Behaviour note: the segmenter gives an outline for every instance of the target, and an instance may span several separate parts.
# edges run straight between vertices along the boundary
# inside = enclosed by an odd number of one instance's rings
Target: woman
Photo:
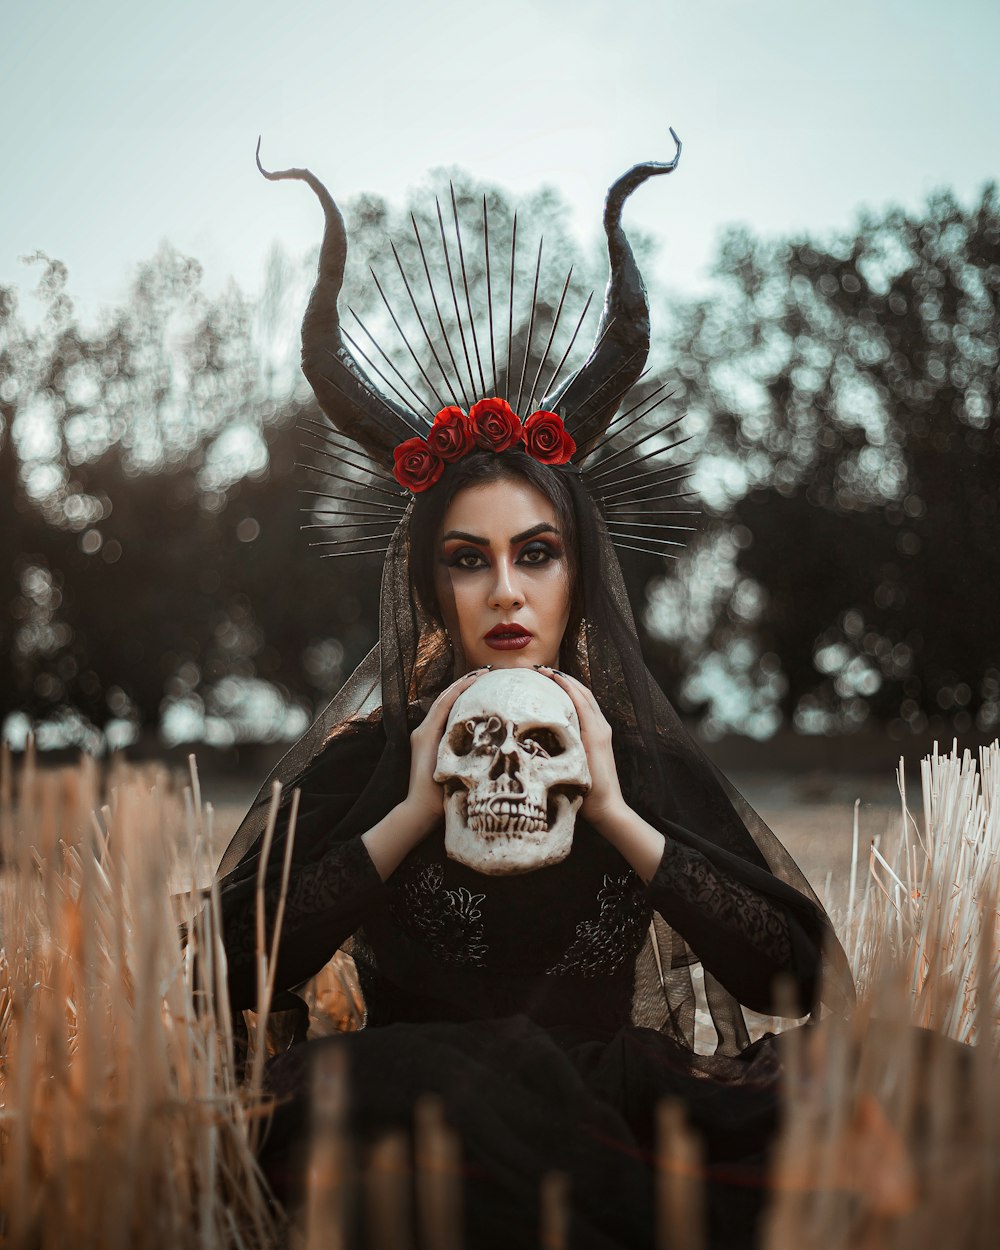
[[[362,1031],[293,1048],[271,1065],[271,1083],[281,1101],[261,1158],[278,1195],[294,1204],[301,1195],[309,1120],[308,1070],[314,1057],[330,1045],[348,1054],[350,1127],[361,1151],[409,1122],[419,1093],[437,1093],[462,1142],[467,1247],[535,1245],[540,1177],[555,1169],[570,1176],[574,1247],[650,1246],[656,1109],[664,1097],[679,1098],[704,1142],[712,1245],[750,1245],[775,1121],[778,1065],[770,1034],[752,1043],[743,1010],[808,1014],[823,996],[839,1007],[852,996],[849,972],[817,899],[776,839],[705,761],[644,666],[607,520],[607,499],[580,468],[641,369],[649,339],[645,296],[618,218],[628,192],[669,165],[638,166],[612,187],[605,216],[612,270],[602,327],[589,362],[524,421],[497,396],[441,409],[425,439],[405,411],[378,395],[343,343],[336,311],[347,241],[336,205],[307,171],[286,171],[312,184],[328,215],[319,279],[303,329],[303,364],[327,416],[377,463],[392,453],[396,478],[412,495],[390,540],[382,591],[380,644],[274,774],[301,796],[276,974],[280,1007],[295,1008],[292,990],[349,942],[366,1004]],[[432,777],[450,707],[487,667],[535,667],[569,695],[577,710],[593,783],[578,815],[572,850],[563,862],[519,877],[484,877],[444,855],[441,788]],[[254,1005],[255,892],[269,784],[223,857],[221,893],[233,1007]],[[269,918],[276,908],[286,827],[281,818],[266,872]]]

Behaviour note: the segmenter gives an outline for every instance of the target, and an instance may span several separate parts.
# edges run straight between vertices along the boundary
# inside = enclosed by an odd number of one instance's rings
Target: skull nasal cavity
[[[521,788],[520,783],[517,754],[498,751],[490,768],[489,779],[493,782],[505,777],[518,783],[518,788]]]

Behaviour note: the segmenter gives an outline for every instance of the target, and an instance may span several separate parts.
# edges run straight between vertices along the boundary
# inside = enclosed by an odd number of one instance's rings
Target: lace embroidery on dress
[[[291,878],[287,894],[281,942],[289,944],[298,932],[316,916],[327,914],[333,916],[349,908],[381,885],[366,849],[359,838],[344,844],[337,852],[300,868]],[[239,970],[244,977],[250,976],[254,985],[256,980],[257,920],[256,905],[250,905],[227,917],[225,928],[225,944],[230,970]],[[278,883],[274,882],[265,891],[265,911],[267,918],[267,944],[270,945],[279,895]]]
[[[644,897],[642,884],[633,870],[620,874],[605,874],[598,896],[598,918],[579,922],[576,927],[576,936],[560,960],[546,970],[549,975],[567,974],[588,977],[608,976],[617,973],[627,961],[634,959],[646,936],[652,912]]]
[[[417,938],[432,955],[453,966],[485,966],[488,945],[484,940],[485,929],[481,907],[486,898],[485,894],[474,894],[466,888],[443,889],[444,870],[440,864],[413,864],[395,875],[389,909],[394,921],[401,930]]]
[[[677,895],[696,907],[707,917],[747,939],[779,967],[789,966],[792,954],[787,918],[782,910],[740,882],[728,878],[723,879],[703,855],[671,842],[669,864],[668,888]]]

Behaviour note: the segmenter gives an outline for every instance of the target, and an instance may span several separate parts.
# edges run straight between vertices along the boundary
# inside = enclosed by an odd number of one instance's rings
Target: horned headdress
[[[685,492],[656,493],[655,488],[677,486],[687,475],[679,463],[645,465],[687,440],[663,444],[660,436],[682,418],[648,431],[629,445],[613,443],[670,398],[662,385],[628,408],[625,398],[643,375],[650,343],[649,306],[645,287],[621,221],[625,201],[644,181],[677,168],[682,146],[671,128],[676,150],[671,161],[637,164],[611,185],[603,213],[611,267],[603,307],[590,355],[575,372],[562,376],[591,301],[587,300],[568,345],[554,365],[552,350],[570,279],[564,285],[541,359],[530,380],[528,369],[538,305],[539,252],[520,372],[514,362],[514,255],[518,218],[513,223],[509,309],[493,309],[490,240],[485,198],[482,208],[487,283],[487,308],[474,315],[457,206],[452,190],[455,235],[450,249],[439,202],[437,208],[442,253],[454,315],[450,333],[442,311],[449,299],[439,298],[416,219],[412,219],[432,306],[422,310],[394,245],[392,251],[434,366],[422,364],[373,270],[371,275],[431,399],[406,378],[372,336],[367,352],[343,325],[339,300],[344,281],[348,243],[343,214],[323,183],[309,169],[266,170],[256,157],[260,172],[270,180],[296,179],[308,183],[324,208],[325,226],[316,281],[302,325],[302,368],[335,434],[323,430],[323,455],[347,473],[322,470],[326,476],[353,486],[363,474],[372,479],[364,513],[354,510],[344,524],[359,531],[354,538],[323,545],[352,546],[332,554],[356,554],[383,548],[387,533],[364,537],[361,516],[369,516],[368,528],[406,511],[396,483],[417,491],[433,483],[445,463],[475,445],[501,451],[515,444],[547,463],[576,465],[601,508],[616,544],[665,556],[682,544],[661,534],[691,527],[664,523],[660,518],[689,514],[689,507],[647,508],[647,503],[680,503],[691,497]],[[496,322],[507,321],[506,364],[497,349]],[[358,507],[358,498],[329,494],[326,499]],[[437,347],[428,328],[429,321],[441,329]],[[658,441],[640,457],[635,450],[650,439]],[[465,290],[465,316],[460,309],[459,286]],[[652,524],[639,520],[639,513],[659,518]]]

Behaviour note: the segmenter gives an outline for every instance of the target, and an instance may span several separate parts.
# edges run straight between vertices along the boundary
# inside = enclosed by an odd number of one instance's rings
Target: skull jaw
[[[468,828],[466,821],[466,792],[460,790],[448,797],[445,803],[445,851],[450,858],[478,872],[488,875],[515,875],[554,865],[566,858],[572,847],[576,813],[582,802],[582,796],[554,795],[556,816],[548,830],[537,832],[503,830],[487,833],[474,832]]]

